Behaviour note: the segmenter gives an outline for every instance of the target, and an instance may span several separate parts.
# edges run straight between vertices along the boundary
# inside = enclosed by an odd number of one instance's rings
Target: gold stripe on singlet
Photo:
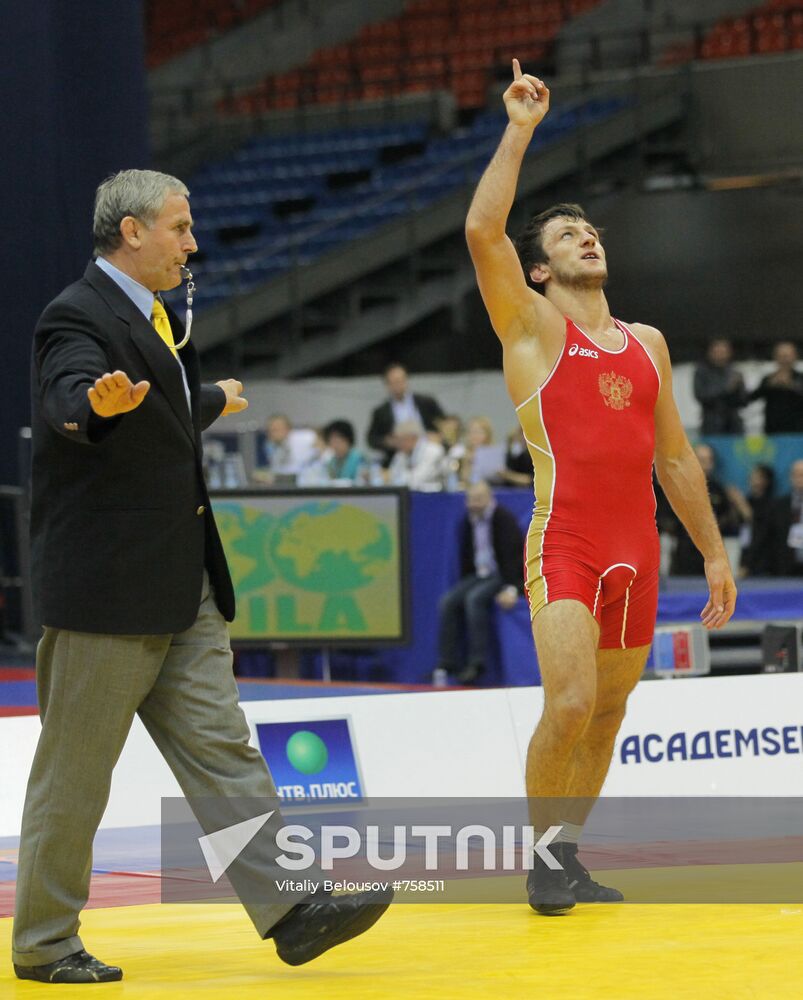
[[[548,587],[542,572],[543,547],[545,534],[552,508],[555,479],[555,462],[542,416],[540,392],[521,406],[518,414],[533,464],[535,502],[534,511],[526,540],[526,576],[531,618],[548,602]]]

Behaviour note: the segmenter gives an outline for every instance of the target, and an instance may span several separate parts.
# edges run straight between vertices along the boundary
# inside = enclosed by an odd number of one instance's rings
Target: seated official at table
[[[280,477],[300,476],[304,469],[317,459],[317,434],[312,428],[294,428],[288,416],[279,412],[269,417],[266,426],[266,435],[258,460],[259,467],[254,474],[254,479],[259,482],[274,483]]]
[[[428,437],[422,425],[411,420],[400,424],[395,428],[394,439],[397,449],[387,471],[387,480],[390,485],[407,487],[412,490],[435,491],[441,488],[443,475],[444,449],[442,445]]]
[[[351,422],[343,419],[332,420],[323,430],[322,435],[328,454],[326,462],[326,471],[329,479],[341,482],[347,481],[356,482],[360,479],[365,468],[365,459],[362,453],[355,445],[355,431]]]
[[[459,684],[473,684],[484,673],[493,601],[505,610],[514,607],[523,589],[523,557],[524,539],[515,516],[497,503],[487,482],[481,481],[468,487],[466,494],[466,515],[460,527],[461,578],[457,584],[443,595],[439,604],[439,655],[438,668],[455,676]],[[460,657],[461,625],[465,627],[467,654],[464,661]]]

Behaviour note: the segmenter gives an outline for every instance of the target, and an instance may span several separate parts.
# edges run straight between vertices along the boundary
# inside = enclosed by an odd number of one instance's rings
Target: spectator
[[[789,433],[803,433],[803,373],[796,370],[797,350],[795,345],[787,340],[776,343],[773,352],[773,357],[778,367],[776,371],[764,377],[757,388],[749,395],[749,400],[763,399],[765,403],[764,420],[764,434]]]
[[[522,429],[518,424],[508,437],[505,461],[505,467],[500,473],[500,480],[512,485],[533,487],[534,473],[532,461]]]
[[[397,426],[394,436],[397,448],[388,470],[388,480],[392,485],[406,486],[414,490],[433,491],[441,488],[442,482],[444,451],[443,446],[427,437],[422,426],[414,421],[404,421]]]
[[[313,430],[314,438],[311,449],[303,465],[296,475],[296,485],[302,487],[314,487],[328,484],[330,479],[328,468],[328,463],[332,453],[327,447],[323,434],[323,430],[317,428]]]
[[[513,514],[497,504],[488,483],[481,481],[469,486],[466,493],[467,514],[461,525],[460,538],[461,577],[458,583],[443,595],[439,604],[439,668],[456,675],[459,684],[473,684],[484,672],[493,600],[503,609],[510,609],[517,603],[522,586],[523,535]],[[464,620],[467,642],[466,666],[460,669],[461,659],[459,653],[461,624]]]
[[[464,430],[461,418],[456,415],[447,415],[438,421],[438,431],[446,453],[443,464],[444,488],[450,492],[457,492],[460,488],[460,468],[466,453],[466,446],[464,440]]]
[[[738,509],[743,521],[742,533],[741,575],[766,576],[773,574],[775,558],[772,543],[773,525],[776,501],[774,497],[775,473],[769,465],[755,464],[750,472],[748,492],[746,497],[734,489],[731,496]]]
[[[448,455],[452,453],[452,449],[462,449],[463,425],[461,418],[457,415],[453,414],[447,414],[436,421],[437,431],[440,437],[441,442]]]
[[[776,501],[773,520],[774,546],[776,557],[775,568],[777,573],[784,576],[803,575],[803,458],[792,463],[790,474],[790,493]]]
[[[307,428],[294,429],[288,417],[283,414],[275,414],[268,418],[266,429],[266,438],[262,451],[262,465],[267,467],[267,471],[257,470],[256,478],[264,482],[274,482],[277,476],[296,476],[306,467],[318,457],[316,449],[317,434],[314,430]]]
[[[323,437],[330,454],[326,467],[329,479],[334,480],[348,480],[353,483],[360,479],[365,465],[365,460],[360,450],[355,447],[355,433],[353,425],[348,420],[338,419],[329,423],[323,430]]]
[[[412,421],[421,425],[429,432],[437,433],[437,421],[443,417],[442,409],[435,399],[429,396],[412,393],[409,389],[407,371],[402,365],[395,363],[385,368],[384,379],[388,392],[388,399],[373,411],[367,437],[370,448],[384,453],[384,465],[388,467],[397,447],[394,437],[394,429],[400,424]]]
[[[710,342],[705,360],[696,367],[694,374],[694,394],[702,408],[701,434],[705,435],[720,434],[742,434],[743,422],[738,410],[746,404],[748,398],[742,375],[732,364],[732,345],[728,339],[718,338]]]
[[[710,499],[720,532],[724,537],[737,535],[741,520],[737,509],[726,487],[714,476],[716,459],[713,449],[705,444],[698,444],[694,450],[706,477]],[[677,541],[670,565],[670,572],[674,575],[704,575],[704,562],[702,556],[679,521],[675,517],[675,533]]]
[[[483,458],[481,467],[477,469],[477,458],[485,450],[490,448],[494,442],[494,433],[492,424],[489,418],[485,416],[476,416],[469,420],[466,427],[464,455],[461,461],[459,475],[461,485],[465,487],[471,483],[490,476],[500,470],[489,468],[487,459]],[[499,458],[499,468],[503,467],[504,461],[503,455],[500,450]],[[491,466],[494,460],[491,456]]]

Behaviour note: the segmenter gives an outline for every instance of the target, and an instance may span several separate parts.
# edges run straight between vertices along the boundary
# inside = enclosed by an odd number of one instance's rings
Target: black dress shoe
[[[458,674],[456,679],[458,684],[463,685],[470,685],[476,682],[484,672],[485,668],[484,664],[480,663],[474,663],[467,666],[463,671]]]
[[[27,966],[13,965],[17,978],[47,983],[65,983],[69,984],[119,981],[124,977],[120,967],[109,966],[82,950],[51,963],[35,966]]]
[[[393,892],[388,889],[356,893],[351,895],[327,898],[297,905],[273,928],[270,935],[275,941],[278,955],[285,963],[295,966],[311,961],[333,947],[349,940],[368,930],[385,912],[393,898]]]

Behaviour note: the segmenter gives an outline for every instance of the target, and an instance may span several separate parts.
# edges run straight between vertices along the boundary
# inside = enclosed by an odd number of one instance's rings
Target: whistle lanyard
[[[194,292],[196,289],[192,273],[185,265],[181,265],[182,271],[184,271],[187,282],[186,317],[185,318],[185,335],[180,343],[175,344],[175,349],[179,350],[185,346],[189,342],[190,338],[193,315],[192,310]]]

